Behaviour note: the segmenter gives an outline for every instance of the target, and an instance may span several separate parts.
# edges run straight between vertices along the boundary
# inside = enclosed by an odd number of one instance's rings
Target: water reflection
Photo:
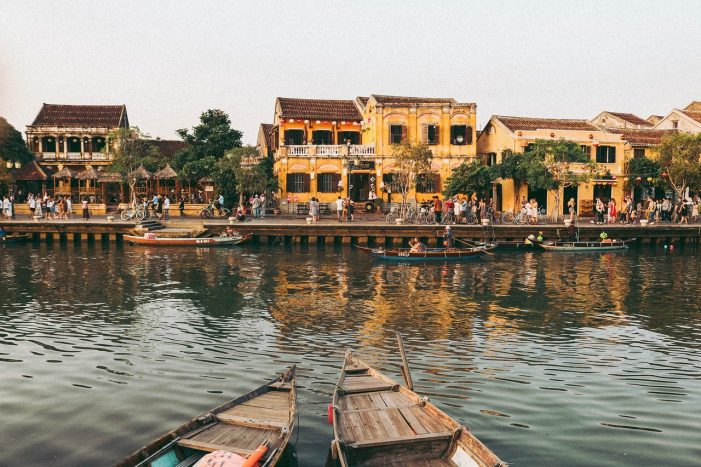
[[[0,367],[3,372],[0,407],[5,419],[0,434],[8,449],[4,458],[32,464],[105,465],[176,424],[255,386],[289,364],[298,364],[301,417],[296,452],[288,464],[322,465],[332,433],[324,418],[346,346],[359,349],[366,361],[398,377],[394,331],[403,332],[417,388],[466,424],[510,464],[567,465],[629,465],[635,462],[685,466],[697,460],[700,428],[695,409],[701,401],[701,370],[699,344],[701,317],[696,297],[701,269],[696,251],[629,251],[624,254],[568,255],[510,252],[462,264],[383,264],[346,249],[316,248],[158,249],[53,243],[1,248],[3,292],[0,296]]]

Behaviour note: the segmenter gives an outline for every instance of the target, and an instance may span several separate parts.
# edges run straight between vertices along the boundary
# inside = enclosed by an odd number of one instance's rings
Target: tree
[[[5,119],[0,116],[0,157],[5,161],[25,163],[33,159],[33,155],[26,145],[21,133],[17,130]]]
[[[164,158],[158,149],[147,141],[148,136],[142,133],[138,127],[131,127],[129,128],[120,128],[110,131],[108,139],[114,147],[114,153],[112,169],[120,174],[125,181],[126,179],[130,189],[131,203],[135,205],[136,199],[135,187],[137,182],[136,178],[132,176],[141,164],[147,169],[152,171],[162,166],[165,162]]]
[[[657,178],[661,172],[659,161],[645,157],[635,157],[628,160],[625,164],[625,168],[626,178],[624,187],[629,190],[636,186],[640,186],[646,190],[651,187],[660,188],[664,188],[664,182]],[[650,183],[647,179],[651,177],[655,180]]]
[[[177,129],[177,133],[189,146],[178,152],[174,159],[174,167],[187,182],[194,183],[204,177],[212,177],[216,168],[216,162],[222,158],[226,152],[232,149],[241,147],[242,132],[231,128],[230,118],[224,111],[216,109],[210,109],[200,114],[200,124],[192,128],[191,132],[186,129]]]
[[[217,161],[214,179],[225,199],[235,199],[237,194],[239,199],[239,204],[243,204],[245,195],[252,193],[262,193],[268,189],[268,183],[265,168],[259,160],[259,155],[255,147],[249,146],[232,149],[221,159]]]
[[[501,162],[495,166],[494,171],[498,178],[513,180],[514,188],[514,206],[517,206],[519,201],[519,193],[521,185],[528,182],[528,172],[534,162],[531,154],[516,153],[509,149],[502,151]]]
[[[529,186],[534,185],[555,191],[555,205],[553,211],[553,221],[558,223],[560,208],[560,189],[588,182],[596,170],[596,165],[577,143],[562,138],[558,140],[536,140],[527,153],[531,158],[526,169]]]
[[[408,192],[416,188],[416,181],[417,175],[430,173],[432,159],[433,155],[428,145],[421,143],[404,141],[400,143],[391,145],[390,150],[390,156],[394,162],[395,170],[392,184],[400,192],[402,199],[400,214],[403,217],[408,208]]]
[[[679,198],[683,197],[686,189],[691,186],[697,187],[701,182],[701,134],[693,135],[685,133],[672,133],[663,137],[660,144],[656,148],[660,168],[666,175],[667,179]]]
[[[491,188],[494,181],[498,178],[499,174],[495,168],[484,165],[477,161],[465,162],[453,170],[450,176],[447,180],[447,186],[444,190],[445,196],[453,196],[457,194],[464,194],[471,198],[474,193],[482,194],[488,193]]]

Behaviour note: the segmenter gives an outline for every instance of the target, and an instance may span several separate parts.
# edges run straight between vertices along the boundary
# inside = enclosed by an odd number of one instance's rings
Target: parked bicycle
[[[222,207],[218,208],[214,206],[214,203],[210,203],[210,204],[201,210],[199,214],[203,218],[211,218],[219,216],[220,217],[229,217],[231,213],[229,209]]]
[[[135,218],[139,221],[143,220],[145,216],[144,210],[140,208],[129,207],[125,209],[120,213],[121,220],[126,221],[131,220]]]

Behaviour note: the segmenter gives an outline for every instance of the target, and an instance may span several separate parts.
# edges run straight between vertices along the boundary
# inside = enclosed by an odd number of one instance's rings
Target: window
[[[580,147],[584,155],[589,159],[591,158],[591,146],[585,145],[580,145]]]
[[[42,140],[42,148],[43,152],[56,152],[56,139],[53,137],[43,137]]]
[[[355,131],[343,131],[338,133],[338,140],[337,144],[342,145],[346,144],[349,139],[351,144],[360,144],[360,133]]]
[[[304,193],[310,191],[310,178],[309,174],[297,173],[293,173],[291,174],[287,174],[287,192],[292,193]]]
[[[300,145],[304,144],[304,130],[296,129],[298,130],[285,130],[285,145]]]
[[[406,140],[407,135],[406,126],[402,125],[390,125],[389,130],[390,144],[398,144]]]
[[[338,184],[341,179],[341,175],[336,173],[321,173],[317,175],[317,191],[321,193],[332,193],[338,191]]]
[[[492,152],[487,154],[487,161],[486,161],[488,166],[495,166],[497,163],[497,154]]]
[[[92,148],[93,152],[101,152],[105,147],[105,139],[101,137],[96,137],[92,138]]]
[[[440,176],[437,174],[430,173],[432,174],[426,174],[418,175],[416,179],[416,193],[434,193],[439,191],[440,183]]]
[[[596,163],[616,163],[616,148],[613,146],[598,146],[596,149]]]
[[[634,148],[634,158],[641,158],[645,157],[645,149],[643,148]]]
[[[523,151],[525,153],[532,151],[535,147],[535,145],[534,143],[530,143],[526,145]]]
[[[464,125],[451,125],[451,144],[456,145],[467,145],[472,144],[472,127]]]
[[[672,129],[678,129],[678,121],[676,120],[674,120],[670,123],[672,123]]]
[[[76,137],[68,137],[67,140],[67,152],[73,153],[77,153],[81,152],[81,142],[80,138]]]
[[[332,132],[329,130],[318,130],[312,132],[312,144],[317,145],[328,145],[332,144]]]
[[[394,179],[395,179],[395,174],[393,173],[385,173],[382,180],[384,184],[385,189],[392,192],[397,192],[399,191]]]
[[[440,144],[440,129],[439,125],[432,124],[422,125],[422,141],[429,145],[436,145]]]

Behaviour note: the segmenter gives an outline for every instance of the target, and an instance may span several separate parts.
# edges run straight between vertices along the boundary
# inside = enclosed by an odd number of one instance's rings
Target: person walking
[[[185,198],[181,196],[178,208],[179,208],[180,217],[185,217]]]
[[[344,202],[340,195],[339,195],[336,201],[337,214],[338,222],[342,222],[343,218]]]
[[[164,220],[169,220],[169,216],[170,200],[168,196],[164,194],[163,203],[163,210]]]
[[[70,196],[66,196],[68,197],[65,197],[65,201],[66,219],[71,219],[72,217],[72,201]]]
[[[253,198],[251,202],[252,209],[254,218],[259,218],[260,216],[260,199],[258,195],[256,194]]]
[[[9,198],[6,196],[4,196],[2,201],[3,207],[2,215],[3,219],[8,220],[11,218],[11,207]]]
[[[442,209],[442,203],[438,196],[434,195],[433,198],[433,208],[435,217],[435,221],[436,225],[441,223]]]
[[[85,197],[82,201],[81,205],[82,209],[82,219],[83,221],[87,221],[90,217],[89,212],[89,201],[87,197]]]
[[[568,205],[569,218],[570,222],[573,222],[575,214],[575,200],[572,196],[568,202],[567,207]]]
[[[36,205],[36,199],[34,195],[35,194],[30,194],[28,200],[29,214],[29,218],[30,218],[35,215]]]
[[[317,222],[319,219],[319,204],[315,197],[312,197],[309,206],[309,211],[310,215],[312,218],[312,222]]]
[[[265,193],[262,193],[260,196],[260,206],[261,204],[260,213],[260,217],[263,218],[265,217],[266,205],[266,198]]]

